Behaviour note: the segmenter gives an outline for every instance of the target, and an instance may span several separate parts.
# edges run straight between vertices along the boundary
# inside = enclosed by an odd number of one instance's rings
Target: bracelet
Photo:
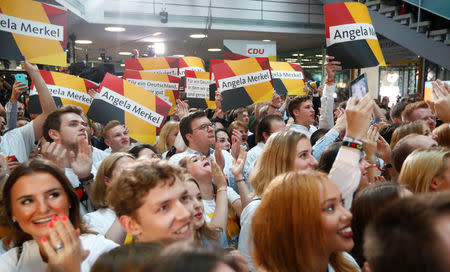
[[[90,175],[84,178],[79,178],[79,181],[82,183],[89,182],[87,181],[92,181],[94,177],[92,173],[90,173]]]
[[[345,146],[357,149],[361,151],[363,150],[363,141],[349,136],[346,136],[343,138],[342,145]]]
[[[221,187],[217,189],[217,192],[227,192],[227,187]]]
[[[329,85],[327,84],[334,83],[334,79],[326,79],[328,80],[324,83],[326,84]]]

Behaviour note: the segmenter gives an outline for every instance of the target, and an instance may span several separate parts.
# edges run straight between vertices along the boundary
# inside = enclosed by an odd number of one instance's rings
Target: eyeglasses
[[[210,128],[214,130],[215,129],[215,125],[214,123],[210,123],[208,124],[202,124],[202,125],[198,127],[193,129],[194,130],[198,130],[196,129],[206,131],[209,129],[207,128]]]

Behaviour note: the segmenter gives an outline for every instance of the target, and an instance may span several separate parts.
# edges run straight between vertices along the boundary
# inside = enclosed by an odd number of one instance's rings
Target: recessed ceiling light
[[[145,42],[150,43],[158,42],[162,42],[166,41],[162,38],[154,37],[149,37],[141,39],[140,38],[139,42]]]
[[[299,56],[299,54],[297,53],[293,53],[292,56]]]
[[[218,52],[222,50],[223,49],[217,48],[209,48],[208,51],[213,52]]]
[[[208,36],[205,34],[192,34],[191,33],[190,38],[198,39],[202,38],[206,38]]]
[[[172,55],[175,57],[184,57],[184,55]]]
[[[117,54],[121,55],[125,55],[128,56],[133,54],[130,52],[120,52]]]
[[[126,65],[122,63],[122,64],[119,65],[122,67],[124,67]]]
[[[318,55],[315,55],[315,57],[322,57],[324,56],[320,54],[316,54]]]
[[[76,40],[75,43],[78,44],[92,44],[92,41],[90,40]]]
[[[264,42],[271,42],[271,40],[265,39],[266,40],[261,40]]]
[[[109,27],[105,27],[105,31],[114,32],[124,32],[126,29],[122,27],[115,27],[111,26]]]
[[[153,36],[158,36],[164,33],[160,32],[156,32],[151,35]]]
[[[102,60],[102,58],[100,57],[98,57],[98,60]]]

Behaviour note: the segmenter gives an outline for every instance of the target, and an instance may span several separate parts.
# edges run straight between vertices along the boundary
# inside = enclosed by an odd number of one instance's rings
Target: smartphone
[[[363,73],[350,83],[351,96],[354,97],[359,98],[363,98],[368,92],[368,88],[367,77],[366,73]]]
[[[15,80],[18,81],[22,82],[26,84],[28,90],[28,84],[27,75],[25,74],[15,74]]]

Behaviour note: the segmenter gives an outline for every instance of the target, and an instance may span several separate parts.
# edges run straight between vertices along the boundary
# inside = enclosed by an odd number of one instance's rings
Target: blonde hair
[[[410,134],[415,133],[422,135],[424,134],[424,125],[425,123],[421,120],[417,120],[410,123],[404,124],[399,127],[395,129],[392,135],[390,145],[391,150],[393,150],[395,146],[398,142],[400,140],[404,137]]]
[[[406,158],[402,166],[398,180],[402,183],[406,183],[413,193],[418,193],[429,192],[431,183],[433,178],[443,172],[446,166],[445,163],[450,156],[450,150],[446,148],[432,148],[430,149],[420,149],[413,152]]]
[[[171,148],[172,147],[168,145],[167,140],[167,139],[169,135],[173,130],[174,128],[179,129],[179,122],[175,121],[170,121],[166,123],[165,123],[160,132],[158,141],[155,146],[158,153],[161,154],[165,152]]]
[[[117,120],[112,120],[108,122],[103,128],[103,137],[106,139],[108,139],[108,134],[109,130],[110,130],[115,127],[117,126],[121,126],[122,124]]]
[[[103,160],[97,172],[96,177],[92,185],[92,188],[89,196],[94,206],[99,209],[108,207],[108,202],[106,198],[106,190],[105,177],[112,178],[112,172],[116,166],[116,162],[120,159],[124,157],[129,157],[135,159],[131,154],[123,152],[117,152],[110,155]]]
[[[319,194],[321,185],[324,189],[327,182],[331,182],[326,174],[312,170],[293,171],[282,174],[276,177],[267,188],[264,194],[260,205],[256,211],[252,220],[252,229],[254,246],[253,259],[256,265],[264,270],[276,272],[307,271],[318,271],[318,264],[323,263],[320,258],[326,253],[325,239],[323,235],[322,218],[322,211]],[[333,252],[328,261],[336,271],[357,271],[357,267],[353,265],[339,252]],[[288,212],[284,216],[280,216],[280,212]]]
[[[257,196],[262,196],[266,188],[270,183],[273,178],[282,173],[293,170],[293,164],[295,159],[297,143],[302,139],[307,139],[306,135],[290,130],[288,130],[272,134],[267,141],[261,155],[257,161],[254,169],[251,173],[249,179],[254,191]]]
[[[437,141],[440,146],[444,146],[448,148],[450,148],[450,124],[448,123],[444,123],[442,124],[434,130],[433,129],[433,134],[437,136]]]

